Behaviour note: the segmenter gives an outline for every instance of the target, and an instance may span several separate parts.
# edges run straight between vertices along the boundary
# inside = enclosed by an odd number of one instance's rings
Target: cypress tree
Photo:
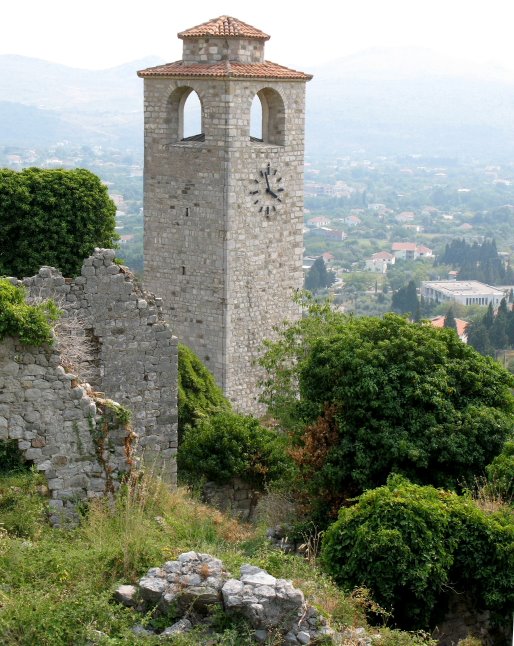
[[[447,312],[444,321],[444,327],[447,328],[453,329],[457,332],[457,325],[453,311],[453,307],[450,307]]]

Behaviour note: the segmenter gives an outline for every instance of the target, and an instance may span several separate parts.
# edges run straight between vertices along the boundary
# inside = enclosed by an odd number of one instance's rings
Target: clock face
[[[258,212],[268,217],[275,213],[283,202],[285,190],[283,184],[283,179],[279,171],[268,162],[264,169],[259,170],[258,175],[253,181],[252,188],[249,193],[252,199],[254,205]]]

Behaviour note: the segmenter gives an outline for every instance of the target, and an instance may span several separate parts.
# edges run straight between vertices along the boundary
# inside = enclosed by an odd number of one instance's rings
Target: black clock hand
[[[274,198],[278,198],[278,195],[270,189],[267,189],[267,192]]]
[[[266,192],[271,192],[268,175],[265,171],[264,175],[267,187],[266,190]]]

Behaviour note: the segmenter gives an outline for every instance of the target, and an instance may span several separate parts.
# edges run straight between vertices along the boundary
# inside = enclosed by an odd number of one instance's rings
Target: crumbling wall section
[[[114,490],[122,472],[129,470],[134,457],[140,456],[147,462],[158,463],[159,472],[171,485],[176,483],[178,360],[177,341],[162,316],[160,299],[142,290],[128,269],[114,264],[114,250],[96,249],[93,255],[84,261],[81,275],[74,280],[66,279],[55,268],[43,267],[36,276],[12,282],[27,287],[29,300],[54,299],[62,311],[63,322],[74,320],[79,325],[71,326],[75,337],[63,337],[51,348],[36,348],[24,346],[15,339],[5,339],[0,345],[0,439],[16,439],[27,460],[32,461],[47,477],[54,508],[64,507],[78,499],[94,497]],[[84,339],[90,344],[86,356],[68,357],[66,349],[82,343]],[[110,399],[132,412],[130,425],[117,420],[117,410]]]
[[[115,488],[111,483],[117,483],[122,472],[130,468],[126,456],[126,446],[131,437],[131,430],[111,419],[108,447],[97,441],[106,424],[106,412],[109,417],[113,414],[98,404],[75,379],[73,375],[67,374],[60,364],[60,354],[53,348],[24,346],[15,339],[6,337],[0,345],[0,440],[16,440],[25,458],[46,476],[50,493],[51,518],[55,525],[60,522],[61,512],[68,512],[79,500],[101,496]],[[104,459],[97,459],[101,453]]]
[[[88,380],[94,388],[133,412],[133,428],[138,437],[139,448],[148,462],[158,461],[159,467],[168,481],[176,483],[177,418],[177,374],[178,358],[177,341],[163,318],[161,300],[142,290],[128,269],[114,263],[114,250],[96,249],[93,255],[85,260],[80,276],[71,281],[65,280],[57,270],[44,266],[36,276],[22,280],[33,298],[54,298],[66,316],[78,316],[83,323],[85,335],[93,342],[93,357],[86,369],[92,374]]]

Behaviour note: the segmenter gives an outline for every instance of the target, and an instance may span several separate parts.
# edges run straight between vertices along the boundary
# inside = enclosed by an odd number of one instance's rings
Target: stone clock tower
[[[254,27],[225,15],[177,34],[183,41],[183,60],[139,71],[145,83],[144,251],[146,287],[163,297],[163,307],[179,340],[193,349],[212,372],[228,397],[240,411],[259,412],[258,391],[259,368],[254,365],[264,339],[272,337],[274,325],[299,318],[299,308],[291,301],[294,292],[303,285],[302,263],[304,126],[305,86],[311,76],[264,60],[264,44],[270,37]],[[191,92],[197,93],[201,107],[201,132],[184,138],[184,106]],[[251,106],[257,96],[262,110],[262,137],[250,136]]]

